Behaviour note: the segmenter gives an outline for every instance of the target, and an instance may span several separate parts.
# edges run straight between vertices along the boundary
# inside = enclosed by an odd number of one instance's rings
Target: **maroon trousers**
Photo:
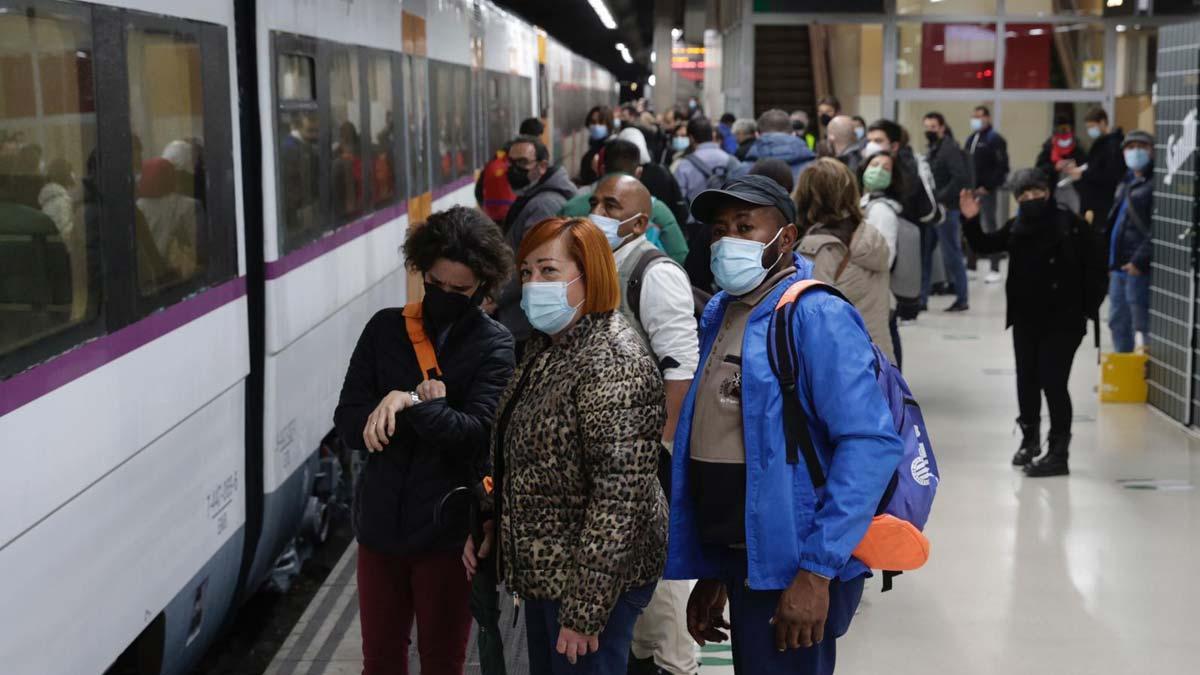
[[[364,666],[363,675],[408,675],[408,657],[413,621],[415,616],[422,675],[463,675],[472,617],[469,608],[470,590],[459,552],[432,553],[412,556],[391,555],[374,551],[359,544],[357,571]]]

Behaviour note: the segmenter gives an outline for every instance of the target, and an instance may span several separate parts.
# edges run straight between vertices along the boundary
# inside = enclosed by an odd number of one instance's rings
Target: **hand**
[[[579,657],[585,656],[589,653],[598,652],[599,644],[598,635],[582,635],[564,626],[560,630],[556,649],[559,654],[565,655],[570,664],[575,665]]]
[[[1132,263],[1127,263],[1120,268],[1125,272],[1131,276],[1141,276],[1141,272],[1139,268]]]
[[[808,648],[824,640],[824,628],[829,609],[829,596],[828,589],[829,581],[802,569],[780,597],[775,614],[771,621],[775,628],[776,637],[775,641],[776,649],[781,652],[787,649]]]
[[[724,610],[727,600],[727,590],[721,582],[710,579],[704,579],[697,582],[689,598],[686,611],[688,632],[699,645],[703,646],[708,642],[724,642],[729,636],[719,629],[730,629],[729,623],[724,619]]]
[[[960,191],[960,210],[961,214],[964,219],[969,219],[977,217],[980,211],[979,204],[971,190],[964,189]]]
[[[1067,171],[1070,167],[1074,166],[1074,161],[1065,159],[1063,160],[1059,160],[1055,165],[1055,167],[1058,172],[1062,172]]]
[[[1065,173],[1074,180],[1079,180],[1083,173],[1083,169],[1077,166],[1072,162],[1070,166],[1065,169]]]
[[[422,401],[429,401],[445,397],[446,391],[444,381],[430,379],[422,382],[416,387],[415,392]]]
[[[472,535],[468,535],[464,548],[462,560],[467,573],[467,579],[471,580],[478,571],[478,561],[489,557],[494,541],[494,520],[488,520],[483,523],[482,527],[484,535],[482,543],[477,550]]]
[[[974,193],[976,197],[981,197],[986,196],[989,192],[988,188],[983,187],[979,187],[975,189]]]
[[[395,433],[395,415],[413,405],[412,396],[406,392],[392,391],[383,399],[369,416],[363,431],[363,439],[369,452],[381,452],[390,441],[390,437]]]

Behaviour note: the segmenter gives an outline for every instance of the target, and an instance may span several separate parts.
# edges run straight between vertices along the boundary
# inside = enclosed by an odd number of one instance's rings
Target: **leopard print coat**
[[[665,560],[667,504],[655,473],[665,415],[665,401],[661,375],[637,334],[618,313],[586,315],[556,344],[540,333],[529,341],[524,357],[501,400],[492,446],[500,504],[500,565],[508,590],[528,598],[561,601],[560,624],[587,636],[600,634],[621,593],[659,579]]]

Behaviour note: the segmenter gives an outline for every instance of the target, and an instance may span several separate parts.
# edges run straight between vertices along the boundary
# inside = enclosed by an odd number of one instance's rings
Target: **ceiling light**
[[[651,74],[648,79],[648,86],[652,87],[656,86],[656,76],[653,74]]]
[[[1127,28],[1125,25],[1117,25],[1116,28],[1116,32],[1121,33],[1126,32]]]
[[[1108,8],[1112,8],[1121,7],[1123,4],[1123,0],[1107,0],[1106,5]]]
[[[681,39],[683,35],[683,30],[679,28],[672,28],[671,32],[671,36],[673,40],[677,41]]]
[[[1030,30],[1028,34],[1031,36],[1040,36],[1044,34],[1044,29],[1039,28],[1035,28]]]
[[[655,64],[657,60],[655,51],[651,51],[650,56],[650,62]]]
[[[610,30],[615,29],[617,25],[610,11],[605,4],[603,0],[587,0],[605,28]]]

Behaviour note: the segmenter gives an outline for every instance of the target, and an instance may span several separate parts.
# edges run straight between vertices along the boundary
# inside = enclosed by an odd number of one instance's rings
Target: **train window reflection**
[[[89,242],[99,234],[96,182],[96,120],[90,21],[65,14],[43,15],[33,9],[0,15],[0,123],[0,358],[97,317],[99,301],[98,261]],[[0,376],[11,374],[6,365]]]
[[[316,99],[314,68],[313,58],[304,55],[296,54],[280,54],[278,58],[278,95],[281,100],[292,101],[312,101]]]
[[[347,50],[337,50],[330,57],[330,119],[333,143],[332,160],[330,176],[334,216],[338,223],[344,223],[361,214],[365,203],[365,191],[362,142],[359,125],[361,120],[362,96],[360,85],[357,53]]]
[[[409,165],[411,173],[410,196],[418,196],[429,190],[428,177],[427,144],[428,114],[428,89],[429,81],[427,60],[420,57],[404,56],[402,79],[408,133],[406,137]]]
[[[385,54],[370,57],[368,73],[368,90],[371,132],[371,158],[373,170],[373,183],[372,198],[375,206],[383,206],[396,202],[396,175],[394,101],[391,58]]]
[[[203,154],[203,107],[200,46],[194,35],[130,27],[127,36],[131,128],[133,133],[132,164],[136,193],[135,232],[138,287],[143,296],[153,295],[203,276],[206,224],[206,175]]]

